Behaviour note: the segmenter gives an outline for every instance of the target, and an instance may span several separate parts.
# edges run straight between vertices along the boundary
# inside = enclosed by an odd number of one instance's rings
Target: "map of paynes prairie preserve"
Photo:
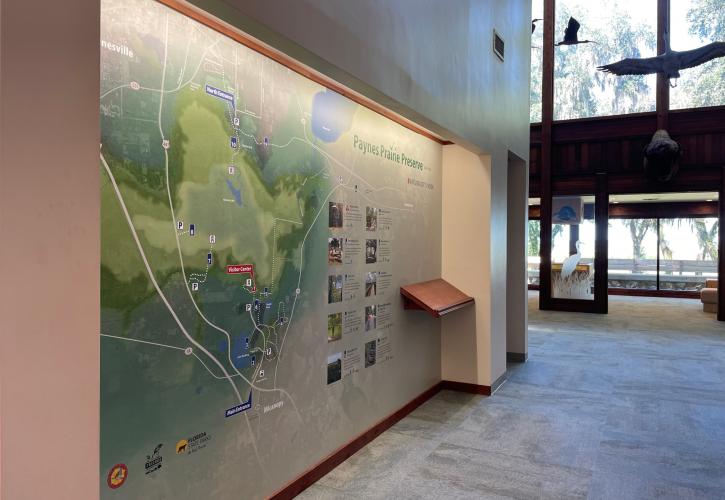
[[[434,278],[440,274],[440,146],[327,89],[248,48],[152,0],[103,0],[101,29],[100,166],[102,177],[101,362],[101,493],[103,498],[261,498],[421,391],[421,387],[389,383],[398,379],[433,380],[437,373],[437,337],[425,333],[431,322],[403,317],[397,293],[399,282]],[[416,333],[406,341],[402,326]]]

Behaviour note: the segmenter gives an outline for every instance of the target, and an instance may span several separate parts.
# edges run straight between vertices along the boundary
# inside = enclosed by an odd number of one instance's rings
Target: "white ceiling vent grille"
[[[500,60],[504,62],[505,44],[504,40],[494,29],[493,34],[493,51]]]

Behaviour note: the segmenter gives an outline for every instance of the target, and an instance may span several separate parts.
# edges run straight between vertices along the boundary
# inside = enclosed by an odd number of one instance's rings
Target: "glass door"
[[[552,241],[551,264],[551,296],[555,299],[593,301],[595,290],[595,244],[596,240],[595,223],[595,201],[593,196],[555,196],[552,200]]]
[[[606,261],[607,257],[606,234],[608,218],[606,193],[602,193],[604,201],[600,201],[598,196],[588,193],[573,195],[554,195],[551,200],[550,252],[547,259],[542,254],[542,265],[550,266],[546,273],[546,288],[542,293],[544,308],[552,310],[603,313],[607,313]]]

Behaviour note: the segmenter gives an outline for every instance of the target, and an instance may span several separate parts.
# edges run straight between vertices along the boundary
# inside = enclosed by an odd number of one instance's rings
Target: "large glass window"
[[[529,220],[528,225],[528,253],[527,262],[528,284],[538,286],[540,283],[539,279],[540,259],[540,220]]]
[[[612,63],[628,57],[648,57],[656,55],[656,34],[657,0],[640,0],[634,3],[616,0],[556,0],[555,42],[562,40],[569,18],[574,17],[581,25],[578,34],[578,40],[590,40],[597,42],[555,47],[554,102],[554,119],[558,120],[622,114],[655,110],[656,94],[656,75],[613,76],[597,71],[597,66]],[[716,3],[722,0],[711,0]]]
[[[725,6],[722,0],[671,0],[670,14],[671,22],[671,49],[680,51],[694,49],[715,41],[725,41]],[[670,90],[670,108],[675,109],[725,105],[725,58],[718,58],[702,65],[681,71],[681,76],[676,82],[676,87]]]
[[[683,219],[660,219],[660,289],[664,290],[695,291],[703,287],[707,278],[717,278],[718,248],[718,218],[687,218]]]
[[[609,240],[608,283],[610,288],[617,288],[651,290],[696,291],[704,287],[706,279],[717,278],[718,252],[718,219],[714,217],[705,218],[651,219],[610,219],[609,230]]]
[[[541,94],[542,90],[543,34],[543,0],[532,0],[532,21],[537,18],[536,26],[532,34],[531,43],[531,75],[530,98],[530,123],[542,122],[542,98]]]
[[[609,222],[608,247],[608,280],[610,288],[623,288],[657,290],[657,219],[614,219]]]

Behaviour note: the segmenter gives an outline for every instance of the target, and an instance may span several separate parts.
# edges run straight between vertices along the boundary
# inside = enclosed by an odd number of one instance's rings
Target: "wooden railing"
[[[718,261],[688,260],[668,260],[662,259],[660,262],[660,275],[693,275],[697,276],[706,273],[717,273]],[[634,274],[652,272],[657,272],[657,259],[609,259],[608,264],[609,272],[624,271]]]
[[[660,290],[698,290],[704,286],[706,279],[717,277],[718,271],[717,262],[711,261],[687,260],[661,260],[660,265],[659,284]],[[654,290],[658,289],[657,263],[656,259],[609,259],[608,280],[609,288],[620,288]],[[528,285],[539,286],[539,264],[534,262],[528,264]],[[591,263],[591,259],[582,259],[582,264]]]

